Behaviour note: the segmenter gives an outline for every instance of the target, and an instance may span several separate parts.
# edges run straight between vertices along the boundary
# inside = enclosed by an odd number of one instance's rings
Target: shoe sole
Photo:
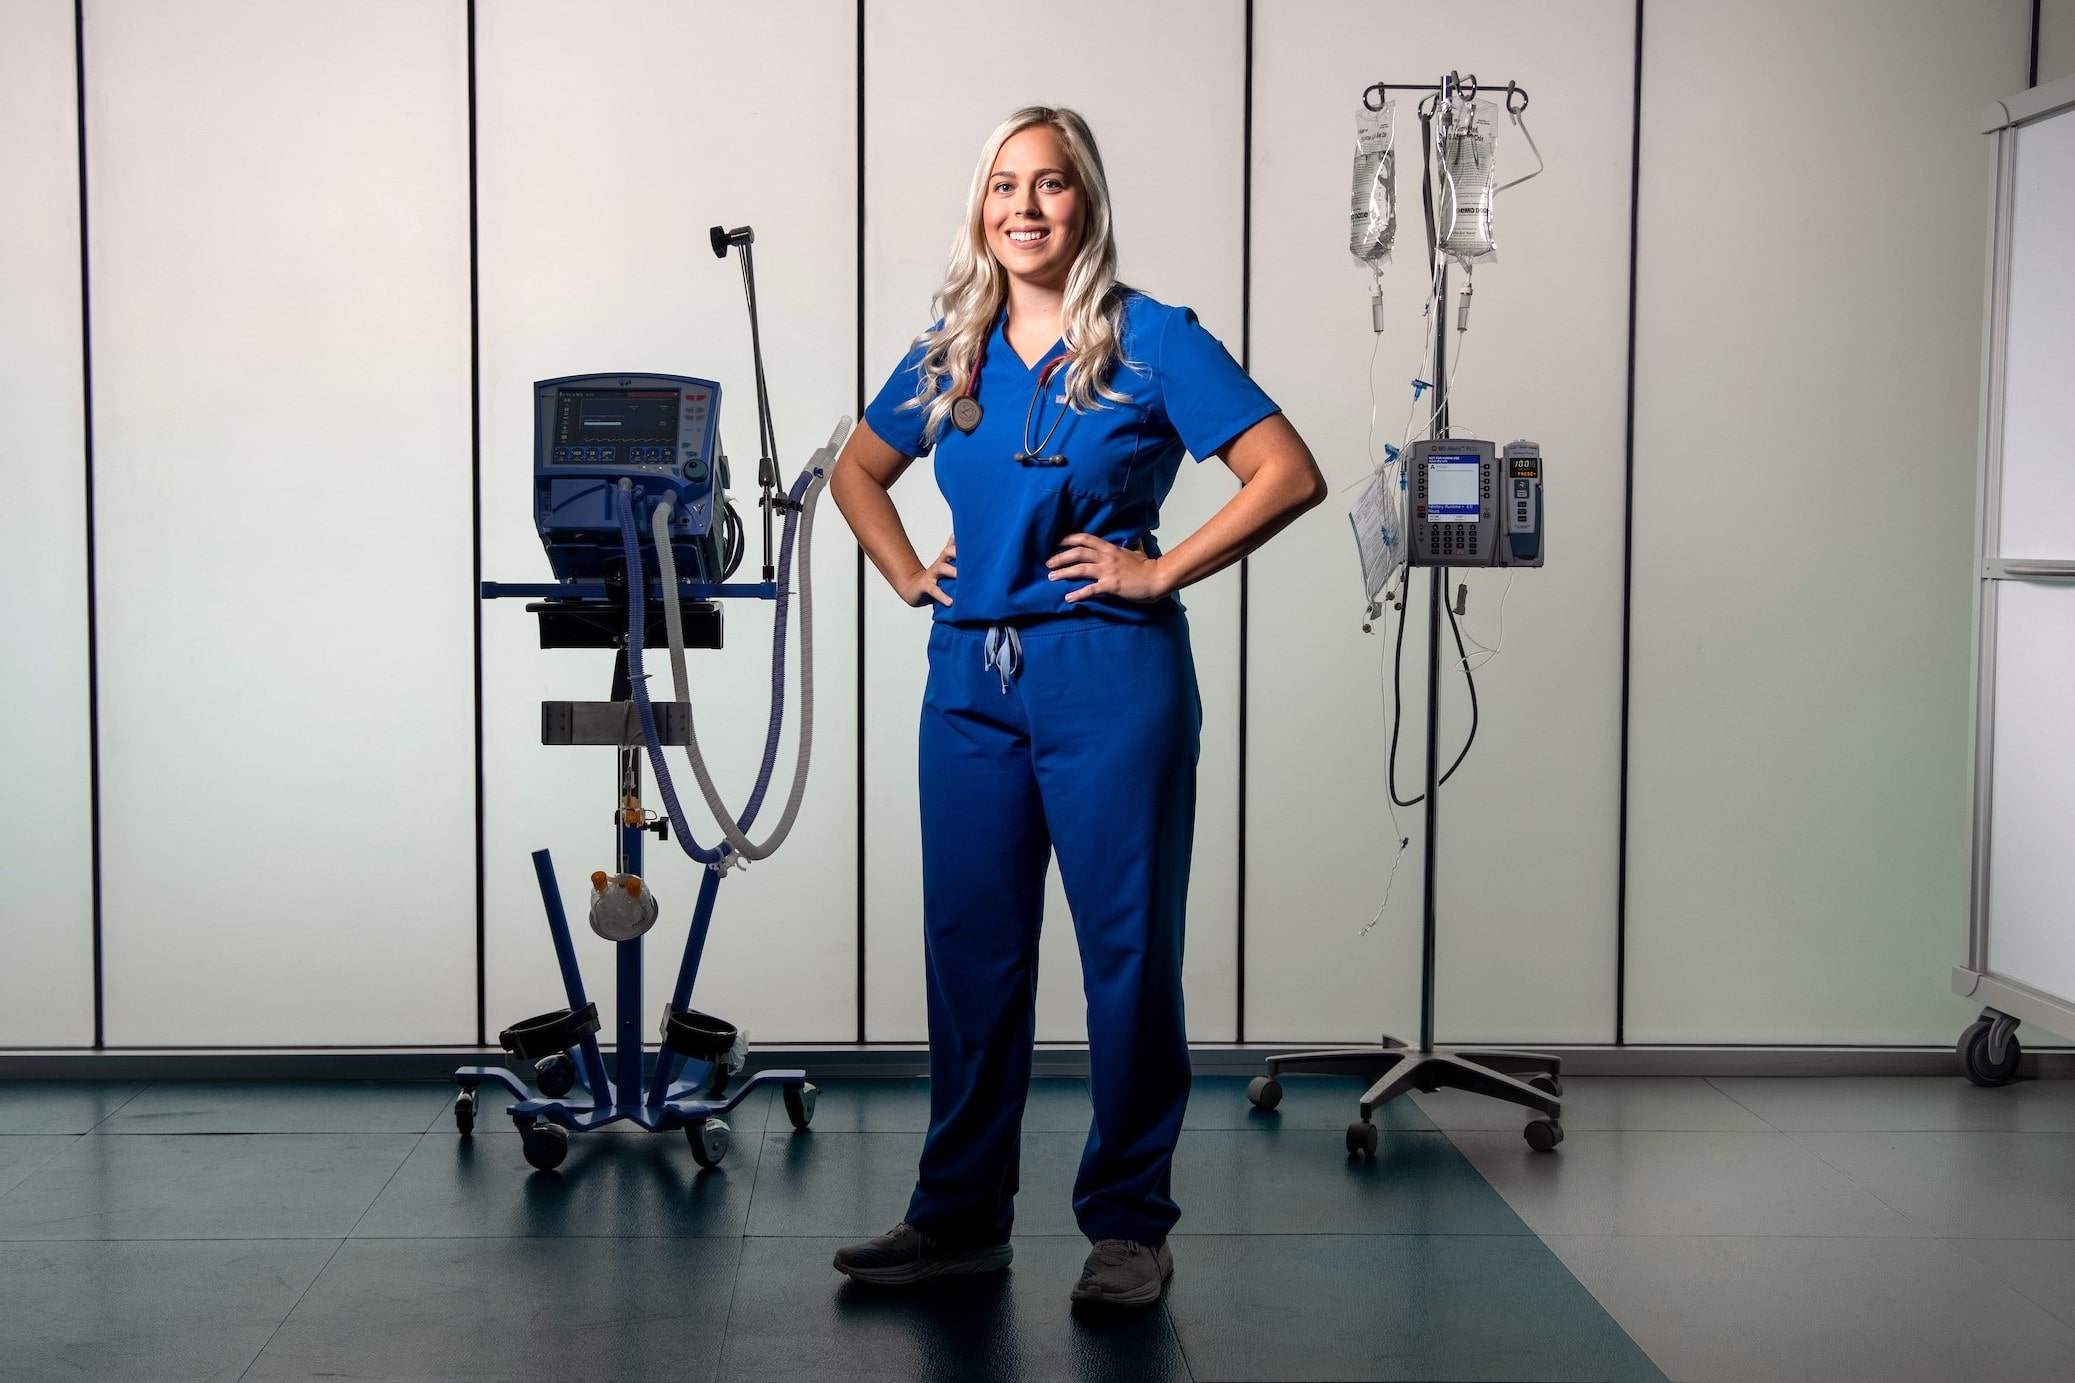
[[[938,1277],[986,1274],[1006,1269],[1012,1261],[1013,1251],[1009,1244],[977,1250],[938,1254],[919,1261],[879,1268],[845,1266],[839,1259],[834,1264],[836,1270],[857,1281],[886,1286],[911,1285]]]

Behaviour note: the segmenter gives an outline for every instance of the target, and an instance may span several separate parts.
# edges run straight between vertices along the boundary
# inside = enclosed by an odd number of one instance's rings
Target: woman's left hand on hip
[[[1159,560],[1138,549],[1119,546],[1089,533],[1076,533],[1064,538],[1058,551],[1047,562],[1050,580],[1086,581],[1090,583],[1067,593],[1064,598],[1069,603],[1094,595],[1110,595],[1128,600],[1146,602],[1159,599],[1170,593],[1160,569]]]

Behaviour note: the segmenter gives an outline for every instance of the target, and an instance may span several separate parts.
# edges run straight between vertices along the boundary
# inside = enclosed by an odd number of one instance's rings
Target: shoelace
[[[1138,1242],[1118,1239],[1105,1239],[1097,1242],[1093,1247],[1088,1265],[1084,1270],[1083,1277],[1091,1276],[1096,1267],[1122,1266],[1141,1254],[1151,1252],[1146,1246]]]

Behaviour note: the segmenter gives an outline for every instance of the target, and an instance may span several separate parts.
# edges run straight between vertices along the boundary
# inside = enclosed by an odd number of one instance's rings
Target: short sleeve
[[[921,407],[901,407],[917,397],[921,376],[919,368],[925,349],[919,344],[912,347],[864,411],[863,420],[880,439],[900,453],[912,457],[925,456],[931,448],[924,437],[925,410]]]
[[[1231,357],[1222,343],[1201,325],[1192,309],[1176,308],[1162,328],[1158,375],[1164,412],[1189,454],[1200,460],[1215,455],[1256,422],[1281,410]]]

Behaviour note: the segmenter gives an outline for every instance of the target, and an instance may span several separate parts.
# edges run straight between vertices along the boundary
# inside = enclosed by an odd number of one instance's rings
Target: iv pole
[[[1434,1015],[1437,902],[1440,676],[1447,567],[1429,567],[1426,696],[1421,988],[1419,1042],[1416,1050],[1386,1033],[1376,1047],[1294,1053],[1267,1058],[1268,1074],[1250,1081],[1246,1095],[1254,1106],[1267,1112],[1280,1104],[1282,1073],[1358,1075],[1373,1082],[1359,1101],[1359,1118],[1346,1129],[1346,1147],[1351,1156],[1374,1157],[1380,1142],[1373,1112],[1393,1099],[1416,1090],[1458,1089],[1520,1105],[1539,1114],[1524,1127],[1524,1137],[1536,1151],[1552,1151],[1562,1140],[1560,1058],[1538,1053],[1493,1049],[1445,1049],[1434,1046]],[[1431,168],[1434,120],[1446,118],[1450,100],[1461,93],[1474,100],[1479,90],[1475,79],[1450,74],[1437,84],[1373,84],[1362,93],[1365,105],[1377,111],[1389,91],[1423,91],[1418,114],[1423,140],[1422,193],[1430,282],[1438,276],[1435,312],[1434,437],[1449,437],[1447,342],[1447,265],[1439,250]],[[1525,89],[1508,82],[1506,100],[1518,94],[1525,109]]]

